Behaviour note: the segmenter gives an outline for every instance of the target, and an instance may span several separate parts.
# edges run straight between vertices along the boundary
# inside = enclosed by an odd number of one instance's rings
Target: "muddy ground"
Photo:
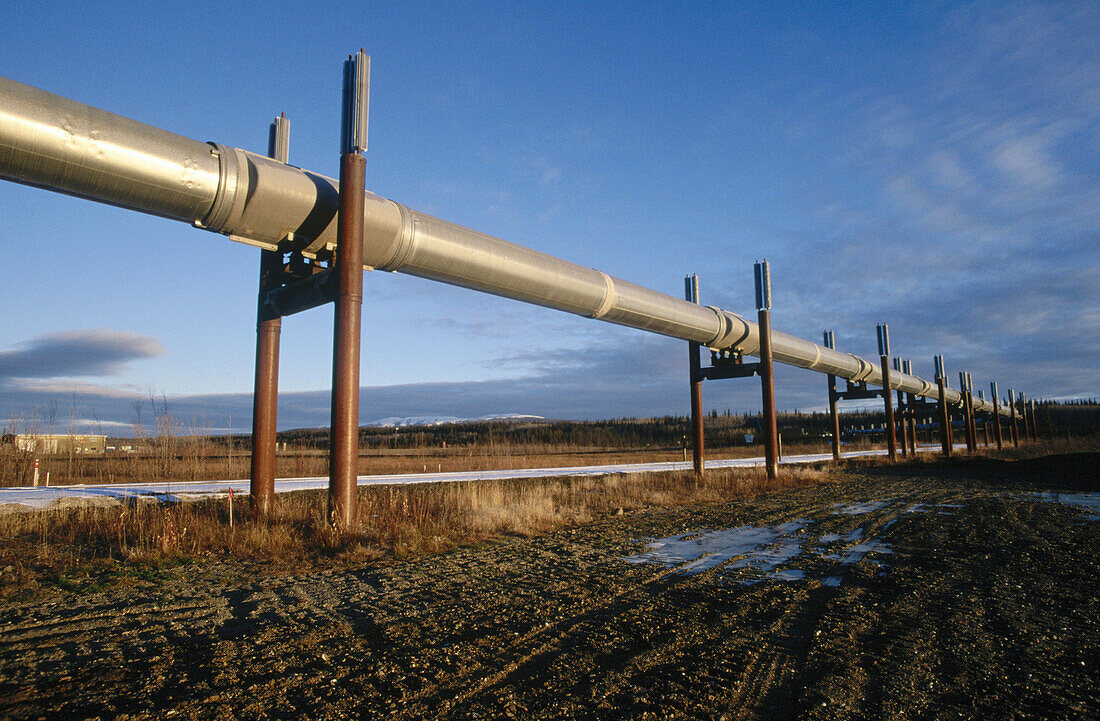
[[[409,563],[288,575],[242,576],[241,569],[213,563],[184,567],[150,585],[0,605],[0,718],[85,719],[419,719],[738,719],[817,718],[922,719],[1098,718],[1100,709],[1100,521],[1086,509],[1027,495],[1039,491],[1099,492],[1100,453],[1011,461],[981,460],[848,470],[839,480],[716,506],[641,510],[536,538],[510,538]]]

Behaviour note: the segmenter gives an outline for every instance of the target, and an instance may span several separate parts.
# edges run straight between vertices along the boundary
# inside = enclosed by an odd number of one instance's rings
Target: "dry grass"
[[[174,441],[172,452],[112,453],[102,456],[43,455],[39,457],[41,483],[49,476],[51,485],[132,483],[248,479],[250,471],[250,454],[239,449],[230,453],[209,443]],[[447,472],[678,461],[690,459],[690,451],[663,448],[575,449],[554,452],[549,450],[499,444],[491,451],[484,448],[466,447],[388,450],[374,449],[361,451],[357,470],[359,475],[374,475],[427,472]],[[280,478],[319,477],[328,474],[328,451],[305,450],[280,453],[276,459],[276,476]],[[0,446],[0,486],[26,486],[32,483],[35,454]],[[761,456],[764,450],[759,446],[737,446],[722,448],[707,448],[707,458],[739,458]],[[783,448],[787,455],[828,452],[828,444],[792,444]],[[869,444],[847,446],[853,450],[875,447]]]
[[[759,469],[733,469],[709,472],[706,482],[697,482],[688,472],[374,487],[360,488],[358,527],[352,532],[338,532],[325,521],[323,491],[280,495],[275,512],[265,521],[250,520],[238,499],[231,527],[226,500],[166,505],[146,503],[120,507],[81,506],[0,516],[0,566],[12,568],[0,575],[0,596],[33,591],[43,586],[80,590],[147,576],[182,562],[231,559],[246,567],[271,571],[347,563],[383,562],[434,553],[504,535],[534,535],[642,507],[710,503],[827,479],[830,472],[811,468],[784,469],[779,479],[769,484]]]
[[[348,563],[384,562],[434,553],[504,535],[530,536],[646,507],[709,504],[841,477],[845,468],[888,464],[884,456],[849,460],[837,469],[828,464],[780,468],[780,479],[768,483],[761,468],[710,470],[704,482],[697,482],[689,472],[680,472],[361,487],[357,528],[342,533],[330,527],[325,516],[325,492],[315,491],[279,495],[274,513],[263,521],[249,518],[247,504],[237,500],[232,526],[226,500],[214,500],[168,505],[149,503],[112,507],[82,506],[0,515],[0,596],[34,591],[41,586],[86,590],[156,574],[165,567],[192,561],[232,560],[241,570],[265,572]],[[1096,439],[1060,439],[997,451],[982,450],[977,457],[1020,458],[1095,449]],[[920,465],[939,462],[938,454],[920,454],[908,463]]]

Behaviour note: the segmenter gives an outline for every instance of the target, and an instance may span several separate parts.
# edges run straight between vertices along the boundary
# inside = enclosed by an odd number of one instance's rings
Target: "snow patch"
[[[885,500],[870,501],[862,503],[850,504],[834,503],[834,514],[841,515],[859,515],[869,513],[887,507],[892,501],[892,499],[883,499]]]
[[[1091,492],[1077,493],[1043,492],[1035,492],[1024,495],[1027,500],[1058,503],[1074,506],[1083,510],[1089,520],[1100,520],[1100,493]]]
[[[891,546],[878,538],[864,538],[864,529],[857,527],[842,535],[833,533],[820,536],[820,544],[835,544],[835,549],[825,554],[805,531],[813,521],[797,519],[777,526],[744,526],[728,529],[698,531],[649,541],[645,552],[623,559],[631,563],[659,563],[669,568],[676,567],[676,573],[689,576],[722,566],[722,571],[740,571],[737,582],[743,585],[754,585],[763,580],[788,581],[807,580],[806,570],[797,566],[823,559],[842,567],[855,565],[871,554],[892,554]],[[822,584],[829,586],[839,585],[841,576],[823,577]],[[887,565],[878,559],[868,558],[868,562],[880,567]]]

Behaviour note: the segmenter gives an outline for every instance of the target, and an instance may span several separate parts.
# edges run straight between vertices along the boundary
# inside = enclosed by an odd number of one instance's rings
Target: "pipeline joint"
[[[603,300],[601,304],[589,317],[595,319],[599,319],[603,317],[615,306],[616,294],[614,279],[607,274],[597,270],[605,284],[605,291]]]
[[[865,381],[872,373],[874,368],[871,364],[858,356],[851,354],[847,354],[854,360],[855,360],[859,368],[855,375],[850,378],[853,383],[857,383]]]
[[[375,266],[379,270],[395,272],[403,268],[415,252],[417,243],[416,238],[416,230],[417,220],[413,213],[408,207],[401,203],[394,202],[399,212],[400,218],[400,229],[398,233],[396,247],[391,258],[382,264]]]
[[[245,203],[247,194],[239,192],[240,186],[241,169],[247,162],[239,150],[210,141],[211,154],[219,158],[219,177],[216,193],[210,209],[202,219],[195,221],[195,226],[215,232],[222,232],[230,218],[239,215]]]
[[[720,350],[730,349],[740,352],[740,345],[750,336],[750,328],[747,322],[735,314],[723,310],[715,306],[704,306],[714,312],[719,322],[719,329],[716,335],[704,344],[709,348]],[[736,332],[733,326],[735,320],[741,324],[741,333],[734,341],[729,338]]]

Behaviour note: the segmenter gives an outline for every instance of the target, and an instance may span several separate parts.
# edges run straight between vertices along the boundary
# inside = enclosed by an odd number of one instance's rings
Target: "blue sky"
[[[485,3],[196,3],[155,10],[142,3],[9,3],[0,10],[0,75],[182,134],[265,153],[268,122],[281,111],[291,119],[291,163],[337,176],[341,62],[361,46],[373,57],[368,188],[413,208],[679,296],[685,274],[700,273],[703,302],[752,314],[752,262],[771,260],[775,328],[815,340],[833,327],[840,349],[873,357],[877,322],[889,322],[895,352],[913,359],[916,373],[930,378],[932,354],[944,353],[949,369],[1047,398],[1097,394],[1100,350],[1100,7],[1093,3]],[[249,428],[258,251],[188,226],[9,183],[0,183],[0,244],[10,265],[0,289],[0,417],[23,423],[55,405],[64,421],[123,434],[152,396],[166,401],[182,426],[205,430]],[[365,275],[361,421],[389,416],[527,413],[554,417],[598,418],[687,412],[686,344],[398,274]],[[327,424],[332,311],[319,309],[283,321],[280,427]],[[776,385],[780,408],[822,407],[825,380],[817,374],[784,368]],[[705,407],[758,410],[757,385],[728,381],[704,386]]]

